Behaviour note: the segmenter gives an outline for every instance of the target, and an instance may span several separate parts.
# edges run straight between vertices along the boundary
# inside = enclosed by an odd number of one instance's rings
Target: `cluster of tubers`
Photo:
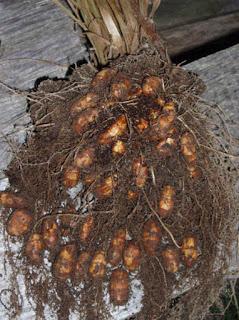
[[[199,255],[197,240],[195,236],[188,236],[183,239],[181,248],[167,247],[160,251],[160,244],[162,236],[162,230],[158,221],[151,218],[145,222],[141,235],[141,239],[137,241],[131,240],[127,240],[127,232],[125,228],[121,228],[116,230],[109,244],[108,250],[98,250],[93,254],[84,250],[79,253],[75,243],[69,243],[59,247],[60,237],[60,230],[55,218],[50,216],[42,221],[41,233],[32,232],[26,242],[24,251],[26,255],[33,264],[38,264],[42,262],[44,250],[50,250],[57,249],[58,253],[53,264],[53,275],[59,280],[64,281],[71,277],[75,281],[84,281],[89,277],[96,281],[103,280],[107,275],[107,267],[109,266],[114,269],[111,273],[109,283],[109,290],[112,303],[116,305],[123,305],[128,301],[130,289],[129,273],[137,271],[140,267],[141,263],[144,258],[143,251],[150,257],[160,255],[165,269],[169,273],[175,273],[179,271],[180,265],[180,256],[187,267],[192,267]],[[8,221],[7,230],[10,235],[15,236],[20,236],[30,232],[32,225],[32,217],[29,212],[24,209],[16,209],[10,217]],[[172,212],[174,203],[173,198],[175,194],[174,188],[170,186],[165,186],[162,191],[162,197],[159,203],[159,216],[165,218]],[[79,242],[84,245],[89,241],[91,233],[94,227],[94,219],[93,215],[89,214],[81,225],[79,231]],[[23,203],[23,199],[11,193],[7,193],[7,198],[13,200],[17,197],[19,204]],[[0,193],[1,198],[6,199],[6,193]]]
[[[29,234],[25,247],[25,253],[32,263],[38,264],[42,261],[44,250],[59,251],[53,264],[53,273],[58,279],[63,281],[69,278],[79,281],[85,280],[88,276],[97,281],[105,279],[109,264],[113,270],[110,275],[109,288],[111,300],[115,305],[123,305],[128,301],[130,286],[129,273],[138,270],[145,255],[149,257],[160,256],[166,271],[171,274],[179,271],[181,260],[188,267],[192,267],[199,255],[197,239],[194,235],[185,237],[180,248],[168,247],[161,249],[160,245],[163,234],[163,229],[158,221],[150,218],[144,223],[140,239],[136,241],[126,239],[127,232],[125,227],[118,229],[111,238],[108,249],[100,249],[93,253],[83,249],[80,253],[75,243],[60,245],[61,234],[56,219],[50,216],[42,220],[41,227],[41,232],[32,231],[33,216],[28,210],[26,201],[18,195],[8,192],[0,192],[0,205],[14,210],[10,215],[7,225],[7,232],[12,236],[21,236]],[[196,178],[200,176],[200,172],[197,166],[197,156],[195,140],[191,132],[184,132],[180,138],[175,124],[177,117],[177,111],[176,104],[159,96],[159,93],[163,92],[163,83],[160,77],[149,76],[144,79],[141,85],[132,83],[127,77],[114,69],[106,68],[97,73],[92,82],[92,86],[96,87],[110,84],[110,100],[101,102],[98,93],[89,92],[71,105],[70,112],[73,122],[73,131],[78,136],[83,134],[98,120],[101,110],[109,107],[119,101],[134,99],[142,96],[146,99],[151,98],[154,104],[148,111],[148,115],[135,119],[133,126],[136,133],[155,145],[155,151],[159,157],[169,157],[178,148],[186,162],[188,172],[191,178]],[[94,192],[97,197],[105,199],[112,197],[118,185],[118,175],[115,173],[99,176],[91,169],[97,160],[97,148],[108,148],[112,153],[112,158],[117,159],[127,154],[128,147],[126,138],[130,131],[128,120],[124,113],[114,118],[112,122],[98,134],[97,146],[88,145],[79,151],[75,156],[73,162],[64,172],[63,183],[66,188],[74,188],[81,179],[86,185],[94,183]],[[144,156],[138,156],[131,161],[130,168],[133,178],[132,185],[127,192],[127,199],[131,201],[136,200],[150,179],[150,174],[149,166]],[[164,185],[161,191],[157,211],[158,219],[166,219],[174,210],[176,191],[173,185]],[[89,214],[81,225],[78,234],[79,243],[86,247],[95,224],[93,215]]]
[[[115,69],[105,68],[96,74],[92,81],[93,88],[101,87],[105,85],[110,87],[109,98],[104,98],[105,100],[101,102],[101,95],[94,92],[89,92],[79,99],[74,101],[69,109],[73,120],[73,131],[78,135],[84,134],[91,126],[97,122],[100,112],[120,101],[130,99],[139,98],[144,96],[153,100],[154,107],[150,108],[147,116],[134,119],[134,128],[139,135],[143,134],[150,141],[155,144],[155,149],[160,157],[170,157],[179,145],[182,154],[186,162],[189,175],[193,178],[199,177],[200,173],[196,163],[196,147],[194,139],[190,132],[184,132],[180,139],[175,123],[177,118],[177,109],[176,105],[172,100],[168,101],[160,96],[163,91],[163,84],[162,79],[156,76],[149,76],[144,79],[141,85],[132,83],[126,76]],[[129,133],[129,124],[125,114],[121,114],[114,119],[114,121],[101,132],[98,137],[98,144],[96,147],[88,146],[80,151],[75,157],[73,164],[66,169],[64,176],[64,185],[68,188],[75,187],[81,178],[87,185],[96,182],[96,195],[101,198],[107,198],[112,196],[114,189],[117,185],[117,178],[108,176],[99,182],[95,181],[99,178],[88,172],[96,160],[97,148],[103,148],[107,147],[111,149],[112,157],[121,157],[127,153],[127,144],[125,140]],[[135,186],[141,189],[145,186],[149,173],[147,164],[142,157],[135,159],[132,163],[132,172],[135,177]],[[129,199],[134,198],[130,194]]]

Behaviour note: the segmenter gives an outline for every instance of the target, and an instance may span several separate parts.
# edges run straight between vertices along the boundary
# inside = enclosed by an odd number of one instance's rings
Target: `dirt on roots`
[[[220,139],[227,139],[226,130],[221,127],[224,137],[219,137],[211,131],[212,121],[208,115],[217,113],[214,108],[203,103],[199,97],[205,88],[201,80],[194,74],[163,61],[155,49],[144,49],[137,54],[116,60],[110,67],[118,71],[114,77],[97,86],[90,86],[96,71],[91,66],[85,65],[76,70],[68,80],[46,80],[39,85],[36,91],[29,94],[29,112],[34,126],[33,130],[22,147],[14,154],[14,158],[6,171],[10,181],[11,191],[17,191],[27,202],[34,219],[31,231],[21,239],[22,247],[33,231],[40,233],[44,219],[49,216],[57,218],[60,237],[57,245],[53,250],[45,252],[45,257],[41,265],[33,267],[22,252],[20,265],[13,267],[13,273],[23,272],[27,289],[27,295],[36,305],[37,316],[44,319],[44,304],[49,304],[57,313],[59,319],[68,319],[70,310],[78,310],[88,319],[112,319],[104,298],[112,268],[107,265],[107,271],[102,281],[95,281],[87,277],[82,290],[74,280],[59,281],[51,274],[51,265],[55,260],[61,246],[67,243],[76,243],[78,253],[85,250],[93,254],[100,249],[107,253],[114,232],[121,228],[127,229],[128,236],[139,245],[142,256],[141,263],[138,271],[130,275],[130,279],[140,279],[143,286],[143,308],[133,319],[196,319],[203,316],[214,294],[221,287],[222,275],[226,267],[227,249],[233,236],[232,223],[234,216],[234,201],[231,189],[233,176],[229,156],[227,156]],[[111,85],[120,73],[140,87],[146,76],[157,76],[163,79],[163,85],[156,95],[167,102],[173,101],[176,107],[176,118],[174,124],[176,135],[176,145],[167,156],[160,155],[156,147],[156,142],[149,139],[151,109],[162,112],[162,107],[155,102],[155,97],[141,95],[112,103],[108,108],[106,102],[111,100]],[[89,185],[84,184],[76,199],[70,198],[68,191],[63,182],[65,169],[72,165],[77,154],[89,146],[93,148],[95,152],[93,165],[80,171],[80,181],[84,181],[89,174],[94,174],[93,182]],[[88,126],[82,134],[78,135],[72,129],[73,120],[70,113],[71,103],[89,92],[99,94],[100,98],[96,105],[100,110],[98,118]],[[99,138],[122,114],[127,118],[127,132],[120,138],[126,147],[126,152],[117,158],[112,155],[112,144],[99,144]],[[142,232],[144,224],[151,217],[159,223],[162,232],[161,241],[154,256],[147,256],[142,243]],[[185,159],[182,154],[180,144],[181,136],[186,132],[190,132],[195,140],[197,156],[197,166],[201,175],[194,179],[190,177]],[[191,235],[197,239],[199,256],[190,269],[185,265],[180,248],[184,237]],[[170,215],[162,219],[158,214],[160,195],[165,184],[172,186],[175,191],[174,207]],[[161,253],[168,246],[178,251],[180,258],[179,270],[175,273],[166,272]],[[131,164],[137,159],[143,159],[148,169],[148,176],[143,188],[137,188]],[[97,197],[96,186],[109,176],[118,178],[111,197],[105,198]],[[86,244],[79,241],[79,229],[90,212],[94,218],[94,227]],[[149,123],[149,128],[140,133],[136,127],[142,117]],[[12,314],[18,311],[19,302],[13,294]],[[138,193],[136,199],[128,199],[128,190]],[[7,223],[8,215],[6,211],[2,214],[5,225]],[[8,257],[14,266],[14,259],[8,251]],[[6,234],[6,242],[15,241]]]

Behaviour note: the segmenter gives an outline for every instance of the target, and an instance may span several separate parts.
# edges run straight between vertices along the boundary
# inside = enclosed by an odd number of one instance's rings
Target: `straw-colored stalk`
[[[52,0],[61,7],[63,11],[79,25],[90,41],[93,48],[93,54],[95,62],[104,65],[109,61],[125,54],[132,54],[136,52],[140,45],[144,36],[148,33],[148,28],[151,24],[152,18],[160,4],[161,0],[77,0]]]

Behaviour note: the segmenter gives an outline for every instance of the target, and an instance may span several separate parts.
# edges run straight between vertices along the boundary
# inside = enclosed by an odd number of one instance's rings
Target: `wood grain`
[[[88,56],[78,32],[73,32],[73,25],[70,19],[63,14],[60,9],[49,0],[35,0],[31,1],[27,0],[21,1],[15,0],[7,1],[5,0],[0,2],[0,38],[1,42],[0,53],[0,109],[1,113],[0,122],[0,170],[4,168],[10,160],[10,153],[11,149],[5,139],[11,139],[19,141],[23,141],[26,133],[24,127],[29,121],[28,117],[25,113],[26,107],[26,94],[16,94],[12,91],[10,91],[1,83],[23,90],[27,90],[34,87],[36,79],[43,77],[64,77],[69,65]]]
[[[232,13],[227,15],[216,17],[201,21],[198,21],[190,24],[186,24],[164,30],[161,33],[162,36],[166,41],[168,45],[168,50],[170,55],[173,56],[177,55],[203,45],[210,42],[236,32],[238,32],[238,41],[239,39],[239,11]]]

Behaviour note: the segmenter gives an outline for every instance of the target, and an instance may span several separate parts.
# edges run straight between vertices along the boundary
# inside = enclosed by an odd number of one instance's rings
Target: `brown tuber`
[[[173,248],[167,248],[162,252],[163,262],[165,268],[167,272],[172,273],[174,273],[178,271],[179,267],[179,254],[177,250]]]
[[[126,238],[126,230],[124,229],[120,229],[115,232],[114,236],[111,241],[108,253],[108,262],[113,266],[115,266],[119,264],[122,258],[123,251],[125,246]]]
[[[38,264],[40,263],[42,259],[42,255],[44,247],[43,239],[42,238],[41,234],[35,233],[33,233],[27,241],[26,244],[25,249],[25,253],[26,255],[32,263]]]
[[[167,137],[167,138],[160,139],[162,140],[156,145],[156,148],[161,156],[166,157],[171,156],[173,151],[177,146],[177,143],[175,138],[171,137]]]
[[[195,179],[199,177],[200,177],[201,173],[200,169],[198,167],[195,163],[192,163],[187,166],[188,173],[189,171],[189,176],[193,179]]]
[[[172,211],[174,207],[174,203],[175,191],[173,187],[169,185],[165,186],[164,186],[161,194],[161,198],[159,202],[159,215],[164,218],[168,216]]]
[[[126,150],[125,143],[123,141],[119,140],[115,142],[112,148],[113,155],[115,156],[122,155],[124,154]]]
[[[101,279],[104,277],[106,270],[106,260],[104,251],[99,251],[97,252],[96,252],[90,264],[89,271],[90,275],[95,279]]]
[[[158,224],[158,223],[151,219],[145,223],[143,230],[143,242],[144,248],[147,254],[151,256],[154,256],[159,245],[161,237],[161,230]]]
[[[139,188],[143,188],[144,187],[148,177],[148,168],[146,164],[145,165],[143,160],[139,158],[139,159],[134,160],[132,166],[132,170],[133,174],[135,177],[136,186]]]
[[[26,201],[21,197],[9,192],[0,192],[0,206],[2,206],[8,208],[12,208],[21,209],[26,207]]]
[[[99,143],[102,144],[108,144],[110,143],[116,138],[123,135],[126,132],[127,128],[127,121],[125,115],[120,115],[122,116],[118,117],[116,121],[100,135],[99,139]]]
[[[75,269],[74,276],[75,280],[81,280],[87,277],[89,265],[91,257],[89,253],[87,252],[81,252],[77,259]]]
[[[129,200],[134,200],[138,198],[138,192],[131,190],[129,190],[127,194],[128,201]]]
[[[73,167],[75,166],[71,166],[67,168],[64,174],[64,179],[63,184],[64,182],[65,187],[70,188],[75,187],[77,184],[79,180],[80,176],[80,172],[79,168]]]
[[[79,236],[79,237],[82,242],[86,242],[87,241],[92,230],[94,225],[94,219],[92,215],[90,215],[86,217],[86,219],[82,225],[80,229]]]
[[[185,263],[188,267],[191,267],[197,259],[199,255],[199,253],[197,247],[197,239],[193,236],[189,236],[184,238],[182,243],[181,250],[183,254],[183,259]]]
[[[142,90],[143,88],[143,94],[147,96],[156,96],[159,91],[162,87],[162,79],[156,76],[152,76],[145,78],[145,79],[143,83]]]
[[[51,249],[55,248],[58,242],[58,226],[56,220],[53,218],[49,218],[43,221],[42,233],[44,243],[47,248]]]
[[[131,81],[130,80],[125,78],[126,79],[119,80],[121,81],[116,82],[111,85],[111,94],[113,97],[114,98],[118,100],[122,100],[128,98],[132,85]]]
[[[188,132],[187,132],[183,134],[181,138],[181,151],[187,163],[190,164],[196,161],[196,149],[195,142],[194,138],[192,134]]]
[[[103,182],[96,187],[96,193],[99,198],[107,198],[112,196],[114,188],[116,187],[117,183],[117,178],[116,173],[113,177],[111,176],[108,177],[103,180]]]
[[[56,277],[61,280],[65,280],[69,278],[71,275],[74,269],[76,256],[76,246],[73,244],[68,244],[64,246],[63,246],[60,251],[56,258],[56,259],[53,265],[53,272]]]
[[[75,101],[73,103],[71,106],[70,111],[72,117],[76,115],[78,113],[86,109],[90,108],[95,107],[98,101],[99,101],[99,97],[97,94],[93,93],[87,93],[86,95]]]
[[[141,259],[141,252],[139,246],[132,241],[129,241],[124,250],[123,255],[123,261],[126,268],[130,271],[134,271],[138,269],[140,265]]]
[[[74,119],[73,124],[73,129],[76,134],[80,135],[86,131],[89,125],[97,120],[99,112],[99,110],[95,108],[91,108],[91,109],[83,111],[78,117]]]
[[[95,75],[91,83],[92,86],[98,86],[107,81],[111,80],[111,78],[115,75],[117,71],[115,69],[105,68],[104,68]]]
[[[115,305],[123,305],[127,302],[129,295],[129,279],[128,272],[122,269],[117,269],[113,271],[110,279],[109,290],[111,302]]]
[[[11,215],[7,223],[7,231],[9,235],[14,236],[20,236],[25,234],[30,231],[31,224],[33,219],[32,215],[27,211],[23,209],[18,209],[20,210],[15,210]]]
[[[137,120],[137,122],[136,126],[139,133],[141,133],[147,129],[149,124],[147,120],[143,118],[139,118],[141,119]]]
[[[92,148],[87,148],[76,155],[74,162],[75,166],[79,168],[83,168],[83,169],[87,168],[93,164],[94,158],[94,149]]]
[[[161,97],[159,97],[155,99],[155,103],[162,107],[165,105],[165,100]]]

